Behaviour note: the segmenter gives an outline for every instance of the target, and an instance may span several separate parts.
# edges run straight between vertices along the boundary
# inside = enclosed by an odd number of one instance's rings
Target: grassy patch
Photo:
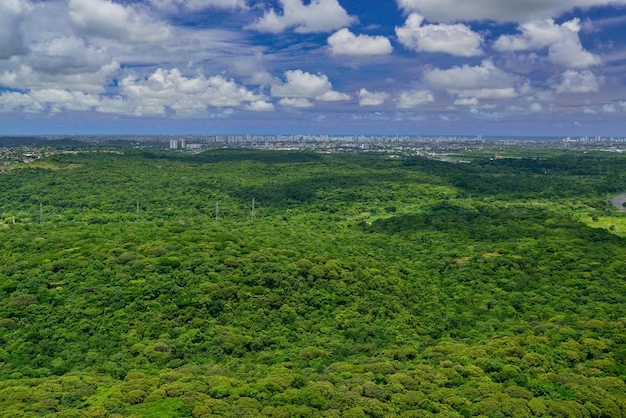
[[[70,170],[79,168],[83,165],[79,164],[71,164],[61,165],[51,161],[45,160],[40,160],[30,163],[22,163],[12,164],[6,167],[10,170],[17,169],[26,169],[28,168],[35,169],[39,168],[40,169],[55,171],[64,170]]]
[[[584,216],[580,218],[582,222],[589,226],[593,228],[597,228],[604,229],[614,234],[619,236],[626,237],[626,216],[620,216],[618,217],[614,216],[593,218],[589,216]]]

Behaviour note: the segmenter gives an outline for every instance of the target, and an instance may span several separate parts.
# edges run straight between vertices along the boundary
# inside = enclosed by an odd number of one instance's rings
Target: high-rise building
[[[177,149],[178,147],[178,141],[176,140],[170,140],[170,149]]]
[[[186,141],[185,139],[181,139],[181,148],[184,148],[182,149],[186,148]]]

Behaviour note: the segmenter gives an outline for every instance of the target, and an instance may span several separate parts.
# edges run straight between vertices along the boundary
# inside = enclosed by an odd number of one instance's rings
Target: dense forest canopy
[[[212,151],[197,155],[126,150],[55,155],[30,167],[11,170],[0,179],[0,416],[11,417],[488,417],[626,417],[626,216],[608,203],[610,196],[626,191],[626,159],[622,155],[559,153],[533,158],[475,159],[472,164],[451,164],[419,158],[395,159],[382,156],[248,151]]]

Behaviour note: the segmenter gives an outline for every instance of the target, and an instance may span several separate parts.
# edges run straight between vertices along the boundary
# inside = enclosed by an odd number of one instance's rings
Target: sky
[[[569,136],[597,135],[626,137],[626,0],[39,0],[0,0],[0,135],[263,134],[347,134]]]

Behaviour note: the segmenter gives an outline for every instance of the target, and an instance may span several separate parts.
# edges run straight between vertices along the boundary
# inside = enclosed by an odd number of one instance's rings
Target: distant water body
[[[534,137],[530,136],[483,136],[482,139],[489,140],[522,141],[560,141],[564,138],[560,137],[544,136],[540,136]]]
[[[615,197],[611,200],[611,202],[618,210],[622,212],[626,212],[626,208],[623,203],[626,203],[626,193],[625,193]]]

